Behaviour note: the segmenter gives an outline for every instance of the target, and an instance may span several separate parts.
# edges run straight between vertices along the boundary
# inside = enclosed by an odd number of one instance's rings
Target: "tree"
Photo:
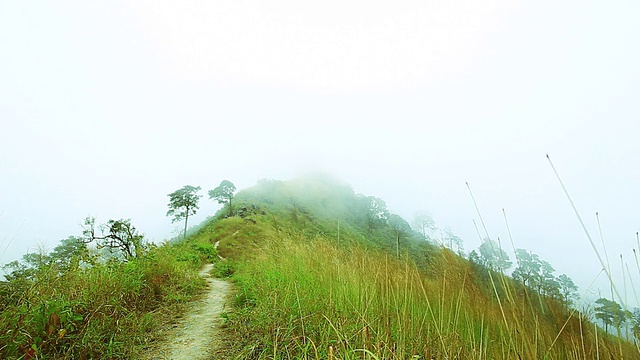
[[[554,270],[552,267],[550,272],[543,272],[543,275],[540,281],[541,284],[539,288],[539,293],[543,294],[547,296],[558,300],[562,300],[562,295],[560,289],[560,284],[557,278],[552,274]]]
[[[538,293],[541,295],[546,295],[550,296],[557,295],[557,290],[559,286],[553,274],[555,270],[547,261],[540,259],[540,270],[536,277],[536,282]]]
[[[595,317],[601,320],[605,326],[605,331],[608,331],[608,326],[612,325],[619,329],[621,324],[626,323],[626,312],[622,309],[621,305],[614,301],[603,298],[599,298],[594,302],[600,306],[595,306]]]
[[[569,305],[573,301],[578,299],[578,287],[573,283],[572,279],[565,274],[561,274],[557,279],[558,280],[560,293],[565,304]]]
[[[633,311],[629,314],[628,315],[630,323],[632,327],[632,331],[636,339],[640,340],[640,309],[636,306]]]
[[[367,224],[369,234],[372,230],[380,224],[383,224],[387,222],[389,215],[386,204],[382,199],[372,196],[362,197],[362,199],[365,209],[367,216]]]
[[[485,238],[479,248],[480,256],[486,266],[493,270],[501,272],[511,267],[512,263],[509,258],[505,251],[501,248],[497,242],[491,239]]]
[[[540,258],[537,254],[531,253],[523,249],[516,249],[516,259],[518,265],[512,274],[513,279],[520,282],[525,286],[533,286],[540,272],[541,268]]]
[[[233,217],[233,212],[232,201],[236,188],[234,184],[227,180],[223,180],[218,187],[208,192],[210,199],[214,199],[220,204],[227,204],[229,208],[229,215]]]
[[[391,214],[388,218],[388,222],[391,227],[394,231],[396,243],[396,254],[399,258],[399,249],[400,241],[408,237],[412,230],[410,225],[400,216],[395,214]]]
[[[165,216],[173,216],[172,223],[185,219],[184,234],[184,238],[186,238],[188,219],[189,215],[195,215],[197,210],[199,209],[198,203],[202,195],[197,195],[197,192],[201,190],[200,186],[195,187],[186,184],[184,187],[168,195],[170,197],[170,201],[168,205],[169,210]]]
[[[552,274],[555,270],[548,262],[540,258],[537,254],[521,249],[516,249],[516,257],[518,265],[512,274],[514,280],[522,282],[523,286],[533,287],[539,295],[547,295],[555,298],[559,298],[563,295],[560,290],[561,286],[560,281]]]
[[[444,231],[443,241],[446,247],[447,245],[451,250],[456,251],[460,254],[464,253],[463,252],[463,243],[461,238],[456,235],[448,228],[447,227]]]
[[[21,260],[13,261],[3,266],[3,270],[11,272],[6,279],[26,278],[27,279],[35,277],[38,271],[46,268],[53,269],[61,274],[77,267],[80,261],[87,258],[88,252],[86,245],[80,237],[70,236],[60,241],[60,244],[55,247],[52,252],[48,253],[43,246],[39,246],[37,252],[29,252],[23,255]]]
[[[91,217],[86,217],[83,228],[83,242],[88,243],[95,241],[98,249],[108,248],[111,251],[116,250],[120,251],[126,260],[134,258],[142,254],[144,247],[143,241],[144,236],[138,232],[132,224],[130,219],[110,220],[105,224],[99,225],[100,235],[96,234],[95,218]]]
[[[82,238],[74,236],[69,236],[68,238],[61,240],[59,245],[55,247],[49,255],[52,262],[58,266],[63,272],[77,267],[81,260],[87,260],[88,256],[88,249]]]
[[[422,234],[425,240],[429,238],[427,234],[431,231],[435,231],[437,229],[434,221],[431,216],[425,213],[419,213],[414,217],[413,224],[413,228],[418,232]]]
[[[472,250],[469,254],[468,259],[470,262],[476,265],[485,266],[485,265],[479,255],[475,250]]]
[[[43,246],[39,246],[37,252],[29,252],[23,255],[21,260],[16,260],[8,263],[2,266],[3,270],[9,273],[4,277],[10,281],[20,278],[23,279],[31,279],[35,278],[39,270],[40,270],[51,264],[51,258],[47,253]]]

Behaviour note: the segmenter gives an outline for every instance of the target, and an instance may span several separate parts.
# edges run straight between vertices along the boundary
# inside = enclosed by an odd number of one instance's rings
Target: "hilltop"
[[[238,192],[235,202],[235,216],[226,217],[228,209],[222,209],[217,218],[200,230],[196,237],[200,241],[219,242],[219,253],[229,260],[219,265],[227,269],[237,290],[234,300],[234,309],[227,314],[228,351],[221,355],[244,358],[380,358],[535,359],[605,359],[637,357],[639,353],[633,344],[599,330],[586,315],[575,310],[555,291],[540,291],[515,281],[472,252],[471,261],[416,231],[400,216],[390,213],[381,199],[356,193],[349,185],[327,177],[310,177],[290,181],[262,180],[254,187]]]
[[[383,199],[356,193],[351,186],[333,178],[315,176],[286,181],[266,179],[233,195],[234,185],[226,181],[211,192],[226,206],[181,238],[161,244],[146,244],[128,220],[108,221],[109,230],[126,229],[133,245],[111,255],[95,252],[76,236],[65,240],[49,254],[26,254],[22,261],[12,264],[13,271],[0,286],[0,322],[7,331],[0,333],[0,355],[5,358],[41,358],[108,359],[145,357],[163,338],[165,331],[179,325],[193,302],[204,297],[206,282],[197,272],[206,264],[213,264],[212,274],[229,282],[233,289],[222,314],[222,327],[215,358],[236,359],[407,359],[605,359],[636,358],[640,354],[635,345],[601,329],[590,321],[591,317],[572,308],[568,299],[553,289],[527,283],[527,274],[515,272],[517,281],[504,272],[504,258],[489,259],[487,248],[466,255],[451,242],[437,240],[388,210]],[[86,219],[84,235],[94,236],[93,219]],[[201,188],[185,186],[193,192]]]

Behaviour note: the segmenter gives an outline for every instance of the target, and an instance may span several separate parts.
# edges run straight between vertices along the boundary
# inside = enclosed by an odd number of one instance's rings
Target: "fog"
[[[612,269],[621,290],[625,281],[621,274],[620,253],[629,264],[636,285],[640,279],[632,253],[640,227],[639,110],[640,83],[639,2],[593,2],[434,2],[406,1],[388,5],[330,1],[317,5],[283,1],[195,1],[172,3],[111,1],[100,4],[78,1],[55,2],[2,2],[0,10],[0,263],[7,263],[40,246],[51,249],[63,238],[81,233],[80,222],[90,214],[100,221],[126,217],[153,242],[173,237],[180,226],[166,217],[168,194],[188,183],[209,190],[228,178],[240,189],[251,186],[260,178],[290,179],[308,172],[325,171],[351,184],[357,192],[384,198],[390,210],[410,220],[417,211],[429,211],[440,228],[449,227],[463,239],[467,252],[481,244],[472,221],[480,221],[465,182],[469,183],[490,235],[509,245],[502,208],[507,215],[515,246],[533,251],[575,280],[583,293],[602,268],[546,158],[549,154],[598,246],[602,247],[595,216],[598,211]],[[193,225],[214,213],[219,206],[205,196]],[[609,292],[602,274],[590,292]],[[628,302],[635,302],[626,277]]]

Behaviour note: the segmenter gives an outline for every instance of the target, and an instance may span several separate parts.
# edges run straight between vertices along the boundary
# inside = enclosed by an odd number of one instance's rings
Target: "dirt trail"
[[[193,304],[193,306],[178,323],[176,327],[170,330],[160,348],[144,358],[158,360],[185,360],[212,359],[215,351],[220,345],[219,341],[221,333],[220,328],[222,321],[220,316],[223,311],[225,299],[229,289],[229,284],[225,281],[211,277],[209,273],[214,264],[208,264],[203,267],[199,274],[207,280],[209,288],[204,298]]]

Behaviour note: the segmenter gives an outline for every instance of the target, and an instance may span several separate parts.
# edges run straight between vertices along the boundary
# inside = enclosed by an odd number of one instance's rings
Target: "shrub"
[[[136,354],[136,348],[150,342],[153,337],[153,330],[168,317],[184,309],[184,304],[204,289],[206,283],[197,273],[202,257],[212,256],[211,250],[208,246],[166,245],[151,248],[144,256],[124,261],[113,258],[103,263],[98,262],[91,266],[70,268],[64,271],[54,266],[43,266],[37,269],[28,277],[15,277],[0,285],[0,358],[36,358],[113,359],[130,358]]]
[[[232,276],[235,272],[235,265],[232,261],[226,260],[224,261],[219,261],[214,264],[213,271],[213,275],[219,278],[227,278]]]

